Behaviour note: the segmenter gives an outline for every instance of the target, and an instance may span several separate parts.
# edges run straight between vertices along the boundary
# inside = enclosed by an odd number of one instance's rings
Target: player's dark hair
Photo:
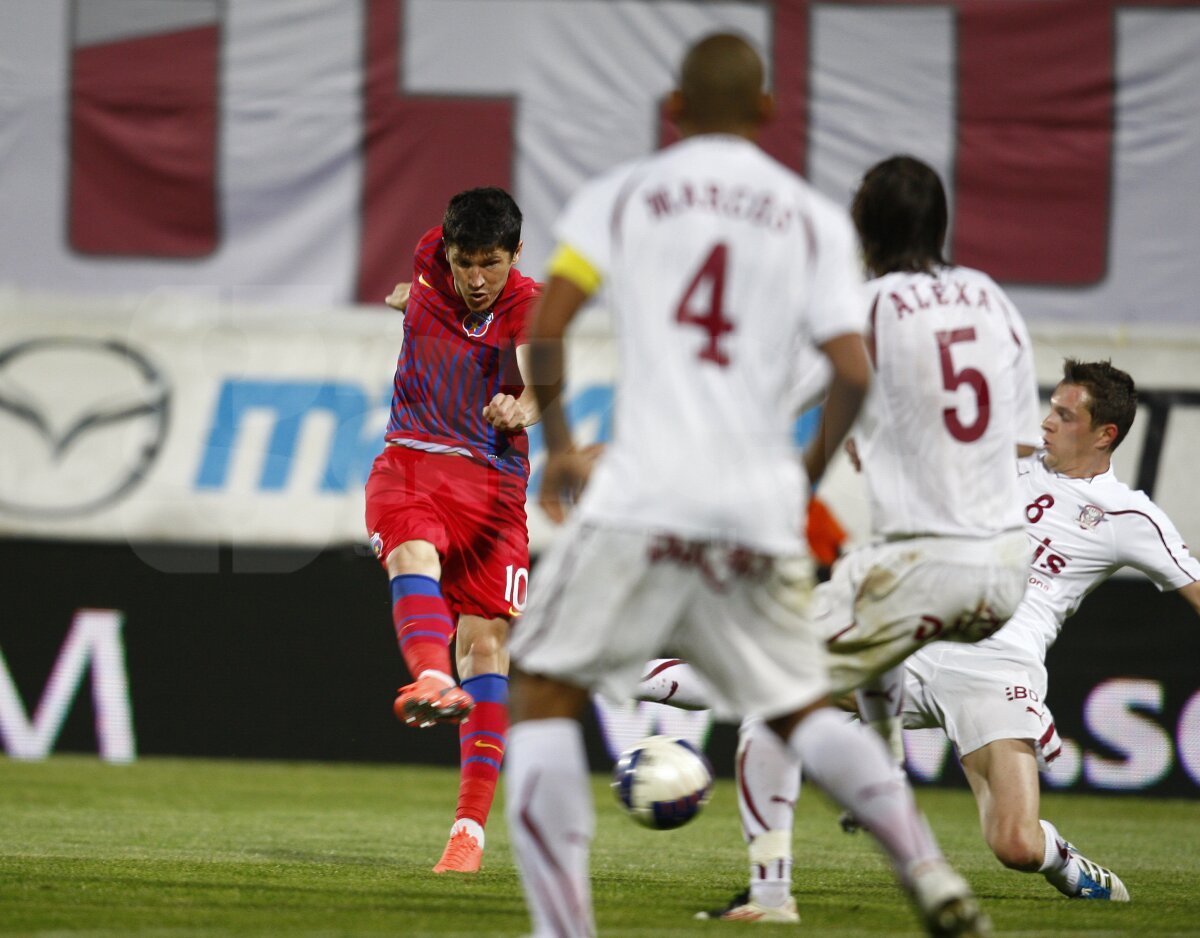
[[[462,191],[451,198],[445,211],[442,224],[443,240],[447,247],[453,246],[466,253],[473,253],[499,247],[514,255],[521,241],[522,215],[515,201],[505,190],[497,187],[483,187]]]
[[[1068,357],[1064,362],[1062,383],[1079,386],[1087,390],[1090,400],[1091,428],[1110,423],[1116,425],[1117,433],[1111,447],[1114,451],[1127,434],[1136,416],[1138,397],[1134,381],[1128,373],[1113,366],[1110,361],[1082,362]]]
[[[867,171],[853,200],[851,214],[859,234],[867,267],[873,276],[899,271],[932,273],[934,268],[946,264],[942,253],[948,222],[947,201],[942,183],[935,170],[925,163],[911,156],[898,155],[880,162]]]

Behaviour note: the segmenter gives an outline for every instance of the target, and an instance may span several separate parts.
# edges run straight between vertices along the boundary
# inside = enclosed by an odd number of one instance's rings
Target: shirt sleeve
[[[412,280],[413,284],[420,282],[427,287],[434,288],[433,280],[435,260],[442,250],[442,231],[440,226],[435,226],[424,233],[419,240],[414,251]]]
[[[839,208],[830,203],[817,205],[812,218],[815,257],[810,304],[810,333],[817,346],[839,335],[864,332],[868,311],[861,267],[858,257],[858,240],[848,216]]]
[[[568,202],[553,229],[556,243],[569,246],[592,270],[601,281],[609,274],[612,260],[612,240],[613,214],[618,200],[633,167],[627,164],[584,184]]]
[[[540,293],[540,284],[530,278],[522,276],[519,286],[519,292],[510,311],[505,317],[508,324],[508,334],[513,347],[527,344],[529,330]]]
[[[559,245],[548,264],[547,273],[548,277],[558,276],[566,279],[575,285],[586,295],[590,295],[597,290],[601,282],[601,276],[584,255],[566,243]]]
[[[1174,590],[1200,580],[1200,561],[1191,556],[1181,536],[1165,513],[1139,491],[1136,499],[1128,509],[1108,512],[1118,520],[1119,527],[1114,533],[1121,562],[1144,573],[1162,590]]]

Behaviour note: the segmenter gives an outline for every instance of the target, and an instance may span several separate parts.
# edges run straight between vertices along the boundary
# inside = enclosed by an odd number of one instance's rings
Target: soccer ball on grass
[[[712,768],[705,756],[684,739],[662,735],[646,737],[621,754],[614,769],[612,786],[617,799],[635,821],[646,827],[662,830],[677,828],[694,818],[709,800],[713,785]]]

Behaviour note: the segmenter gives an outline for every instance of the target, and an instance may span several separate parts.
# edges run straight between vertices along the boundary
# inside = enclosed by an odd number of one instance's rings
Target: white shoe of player
[[[1067,848],[1080,867],[1080,877],[1075,891],[1067,894],[1072,898],[1126,902],[1130,902],[1130,895],[1124,883],[1116,874],[1081,855],[1071,844],[1067,843]]]
[[[799,923],[800,919],[794,898],[789,896],[786,903],[782,906],[776,907],[761,905],[750,898],[749,890],[745,890],[733,898],[724,908],[695,913],[695,920],[712,920],[779,923]]]
[[[985,938],[992,934],[991,921],[983,911],[966,881],[943,861],[925,864],[912,874],[909,889],[928,933],[935,938]]]

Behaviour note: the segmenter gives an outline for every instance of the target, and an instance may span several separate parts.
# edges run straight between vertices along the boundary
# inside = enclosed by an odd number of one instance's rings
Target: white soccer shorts
[[[532,577],[528,610],[513,626],[510,642],[511,659],[525,672],[547,676],[598,692],[615,701],[629,700],[649,659],[673,655],[685,659],[706,679],[714,694],[713,706],[734,713],[773,719],[812,703],[829,691],[822,641],[806,615],[814,581],[812,563],[804,558],[775,558],[739,548],[573,521],[540,561]]]
[[[1016,530],[984,538],[946,537],[921,537],[867,544],[848,553],[835,564],[831,579],[817,588],[811,614],[827,640],[834,690],[840,694],[902,662],[917,649],[933,641],[976,642],[997,630],[1013,614],[1026,588],[1028,550],[1024,532]]]
[[[1062,744],[1052,714],[1045,702],[1047,675],[1043,664],[981,652],[969,646],[944,644],[929,647],[905,663],[905,699],[902,722],[906,729],[942,727],[961,757],[999,739],[1025,739],[1032,743],[1040,768],[1044,770],[1060,753]]]

